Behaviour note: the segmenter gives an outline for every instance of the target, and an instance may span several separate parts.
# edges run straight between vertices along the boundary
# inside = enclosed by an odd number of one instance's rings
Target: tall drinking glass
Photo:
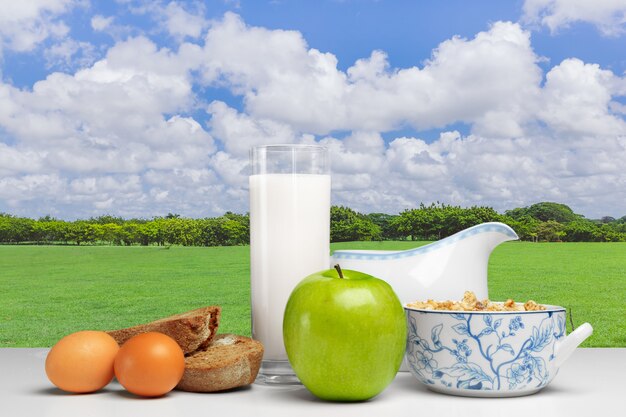
[[[300,280],[312,273],[329,268],[330,214],[330,167],[328,150],[322,146],[300,145],[271,145],[251,148],[251,160],[252,174],[249,179],[250,199],[251,290],[252,316],[252,337],[264,343],[265,353],[256,383],[273,384],[298,384],[298,380],[289,364],[283,341],[282,329],[283,315],[289,295]]]

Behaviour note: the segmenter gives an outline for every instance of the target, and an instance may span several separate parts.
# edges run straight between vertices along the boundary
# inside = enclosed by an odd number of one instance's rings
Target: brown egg
[[[47,355],[45,366],[46,374],[51,382],[62,390],[75,393],[85,393],[97,391],[108,384],[114,376],[113,366],[119,347],[116,341],[107,333],[100,331],[80,331],[64,337],[55,344]]]
[[[128,391],[137,395],[151,397],[164,395],[175,387],[183,376],[185,365],[184,353],[176,341],[167,335],[156,332],[147,332],[133,337],[124,343],[115,359],[114,367],[115,375],[122,386]]]

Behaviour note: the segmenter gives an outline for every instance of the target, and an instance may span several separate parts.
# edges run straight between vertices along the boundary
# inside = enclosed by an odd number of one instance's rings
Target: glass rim
[[[271,152],[279,152],[296,150],[323,151],[328,150],[328,147],[322,145],[300,144],[272,144],[270,145],[257,145],[250,148],[252,152],[263,150]]]

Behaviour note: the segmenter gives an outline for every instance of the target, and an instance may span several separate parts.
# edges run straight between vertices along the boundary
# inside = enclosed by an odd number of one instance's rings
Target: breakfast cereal
[[[435,301],[430,299],[426,301],[417,301],[407,304],[408,307],[429,310],[467,311],[533,311],[546,310],[545,306],[539,304],[532,300],[528,300],[525,304],[516,303],[510,298],[503,303],[499,302],[493,302],[488,299],[480,301],[472,291],[465,291],[462,301]]]

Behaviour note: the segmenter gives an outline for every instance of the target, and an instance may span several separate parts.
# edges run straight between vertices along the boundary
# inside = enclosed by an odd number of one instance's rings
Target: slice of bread
[[[110,335],[117,341],[120,346],[129,339],[138,334],[153,331],[164,333],[176,340],[186,355],[199,349],[207,347],[216,335],[219,324],[219,320],[221,313],[221,307],[217,306],[208,306],[157,320],[152,322],[131,327],[107,332]]]
[[[250,384],[255,380],[260,367],[264,349],[260,342],[247,337],[231,334],[219,334],[206,349],[196,351],[185,358],[185,369],[183,377],[176,388],[180,390],[194,392],[212,392],[225,390]]]

